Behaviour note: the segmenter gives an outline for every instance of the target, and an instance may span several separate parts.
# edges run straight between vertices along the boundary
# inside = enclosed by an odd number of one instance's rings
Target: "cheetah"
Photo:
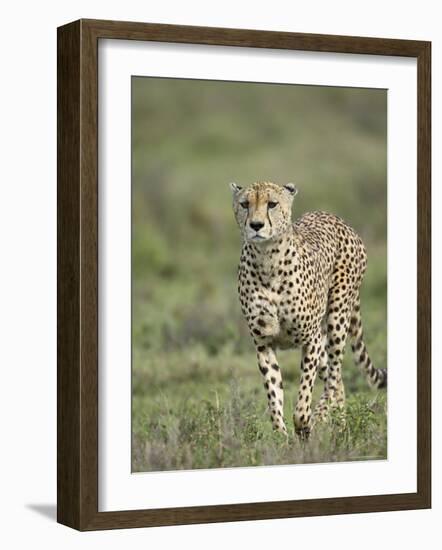
[[[373,367],[364,342],[360,308],[359,290],[367,264],[367,257],[363,242],[353,229],[337,216],[321,211],[306,213],[293,223],[291,214],[293,200],[298,190],[292,183],[282,186],[269,182],[257,182],[244,188],[232,183],[233,205],[234,214],[242,236],[242,247],[238,272],[238,291],[240,304],[257,352],[258,366],[264,380],[273,429],[288,436],[283,413],[283,386],[281,370],[276,357],[276,349],[302,348],[301,371],[299,389],[293,417],[295,433],[303,439],[307,438],[316,422],[326,419],[331,408],[344,408],[345,396],[341,368],[347,337],[351,339],[354,359],[373,388],[384,388],[387,384],[387,369]],[[323,392],[312,414],[312,391],[317,374],[324,384]]]

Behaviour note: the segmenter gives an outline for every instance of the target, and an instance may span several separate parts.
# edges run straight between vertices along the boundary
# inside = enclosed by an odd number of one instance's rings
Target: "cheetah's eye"
[[[268,208],[270,208],[271,209],[276,207],[278,203],[277,202],[269,201],[268,204]]]
[[[248,209],[249,207],[249,201],[243,201],[241,203],[240,201],[240,205],[245,209]]]

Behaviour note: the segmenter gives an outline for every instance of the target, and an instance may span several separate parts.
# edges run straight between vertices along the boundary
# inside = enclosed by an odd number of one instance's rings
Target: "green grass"
[[[361,375],[356,371],[352,377],[346,377],[346,387],[349,394],[346,406],[346,422],[343,426],[340,416],[334,413],[328,423],[318,426],[307,443],[303,443],[294,436],[291,419],[296,378],[293,373],[284,371],[286,386],[285,414],[290,432],[289,443],[279,434],[272,431],[266,408],[266,400],[251,353],[236,357],[226,353],[216,357],[207,356],[201,348],[189,351],[189,358],[184,365],[181,354],[170,354],[166,357],[158,357],[147,363],[144,369],[137,369],[134,379],[133,471],[144,471],[302,463],[311,462],[327,462],[386,458],[386,392],[370,392],[361,388]],[[315,396],[319,396],[320,384],[316,385]]]
[[[138,352],[134,359],[133,386],[133,417],[132,466],[134,471],[143,471],[301,463],[310,462],[327,462],[387,458],[387,401],[385,392],[369,390],[364,378],[347,356],[344,365],[344,380],[347,396],[344,427],[337,413],[333,413],[329,422],[316,428],[307,444],[302,444],[294,435],[291,419],[299,374],[299,351],[280,352],[283,377],[285,382],[285,416],[289,432],[289,442],[272,430],[265,395],[253,352],[236,353],[228,345],[219,353],[213,354],[208,346],[194,346],[180,351],[161,353]],[[322,382],[317,380],[313,397],[317,400],[322,390]]]
[[[241,243],[231,210],[230,180],[244,185],[257,179],[296,183],[300,191],[294,203],[294,217],[310,210],[325,210],[340,215],[358,231],[365,243],[368,255],[368,267],[362,290],[362,311],[366,343],[375,366],[387,366],[386,157],[386,92],[381,90],[282,86],[134,78],[133,83],[133,209],[132,272],[133,276],[132,465],[134,471],[164,470],[352,460],[386,457],[386,393],[370,391],[347,353],[343,369],[347,400],[347,420],[345,430],[336,419],[316,430],[306,445],[293,438],[292,412],[299,376],[299,351],[279,353],[285,388],[285,415],[290,433],[289,444],[271,430],[265,395],[253,348],[239,305],[236,293],[236,273]],[[322,387],[317,380],[314,397],[318,400]]]

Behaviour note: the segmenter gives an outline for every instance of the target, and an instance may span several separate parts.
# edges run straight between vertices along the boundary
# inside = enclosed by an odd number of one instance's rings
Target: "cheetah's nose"
[[[257,222],[251,221],[249,225],[253,229],[257,232],[263,227],[264,227],[264,223],[262,222]]]

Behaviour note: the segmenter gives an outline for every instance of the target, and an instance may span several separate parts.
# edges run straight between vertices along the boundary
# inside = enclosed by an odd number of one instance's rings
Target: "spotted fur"
[[[257,182],[246,188],[231,184],[233,195],[233,208],[243,239],[238,275],[238,290],[241,306],[256,348],[259,369],[263,377],[272,423],[275,430],[287,434],[283,411],[284,401],[282,375],[275,353],[277,349],[301,348],[302,352],[300,381],[297,401],[293,416],[296,434],[307,437],[315,421],[326,419],[330,407],[344,407],[345,396],[341,368],[347,337],[351,339],[354,359],[374,388],[386,387],[387,369],[376,369],[370,360],[363,338],[359,291],[367,263],[366,253],[362,240],[351,227],[338,217],[324,212],[306,213],[293,224],[291,215],[292,203],[297,191],[293,184],[281,186],[268,182]],[[322,395],[312,414],[312,391],[317,374],[324,383]]]

